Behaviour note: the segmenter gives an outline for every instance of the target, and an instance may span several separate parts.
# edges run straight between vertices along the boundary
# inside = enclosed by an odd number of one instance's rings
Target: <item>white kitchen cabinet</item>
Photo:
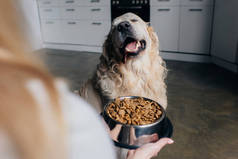
[[[89,12],[90,19],[95,20],[106,20],[110,21],[111,20],[110,11],[111,13],[110,7],[103,6],[105,7],[99,6],[92,6],[94,7],[90,7],[88,8]]]
[[[214,0],[181,0],[181,5],[184,6],[200,6],[213,5]]]
[[[220,66],[228,69],[232,71],[237,73],[238,71],[238,11],[237,9],[238,5],[238,1],[236,0],[229,0],[229,2],[226,1],[228,0],[218,0],[220,1],[216,1],[215,8],[214,17],[214,21],[212,39],[211,52],[212,58],[214,63]]]
[[[75,20],[62,20],[61,25],[62,23],[62,31],[61,35],[62,34],[64,39],[64,43],[71,44],[80,44],[82,43],[84,39],[83,34],[83,30],[86,28],[83,28],[82,23],[81,21]]]
[[[42,19],[41,22],[41,29],[44,42],[55,43],[63,43],[64,41],[63,35],[62,34],[61,21],[59,20],[55,20],[51,19],[47,20]]]
[[[105,40],[108,33],[110,29],[110,23],[109,21],[95,20],[91,20],[89,21],[82,21],[82,27],[84,28],[88,28],[83,31],[83,37],[82,35],[83,41],[82,40],[81,44],[88,45],[98,46],[102,46],[104,41]]]
[[[64,45],[67,44],[79,45],[92,46],[101,46],[104,40],[106,35],[110,29],[110,0],[38,0],[39,11],[40,15],[41,23],[41,30],[43,37],[44,43],[55,43]]]
[[[67,7],[61,7],[60,10],[62,19],[76,19],[85,20],[89,19],[96,20],[101,20],[105,19],[109,20],[110,16],[108,16],[110,12],[110,11],[109,7],[96,6],[94,7],[81,7],[69,6]]]
[[[45,19],[59,19],[61,17],[60,14],[60,9],[57,7],[43,7],[39,9],[40,17],[40,18]]]
[[[176,6],[180,5],[180,0],[151,0],[150,2],[151,6]]]
[[[180,12],[181,15],[180,22],[179,45],[179,52],[191,53],[200,54],[209,54],[210,44],[211,31],[212,11],[212,7],[206,6],[203,6],[199,7],[181,7],[181,11]]]
[[[83,7],[69,6],[67,7],[62,7],[60,8],[61,16],[62,19],[86,19],[88,15],[87,8]]]
[[[60,0],[60,6],[65,6],[69,7],[72,6],[76,6],[80,5],[80,0]]]
[[[57,0],[38,0],[38,3],[39,7],[48,7],[57,6],[61,3],[58,3],[61,1]]]
[[[102,46],[104,39],[105,41],[105,36],[106,36],[110,28],[110,23],[106,21],[96,20],[98,21],[86,20],[63,20],[62,23],[62,34],[64,39],[64,43],[69,44],[91,45],[96,46]]]
[[[214,22],[213,30],[212,45],[211,52],[212,56],[214,56],[231,63],[238,63],[238,11],[237,9],[238,5],[238,1],[236,0],[230,0],[229,4],[226,0],[221,0],[216,3],[215,7]]]
[[[178,51],[178,47],[179,31],[179,7],[151,7],[151,23],[154,28],[155,31],[157,32],[160,44],[160,50],[165,51]]]
[[[110,4],[110,0],[78,0],[80,1],[80,5],[87,6],[109,6]]]
[[[110,4],[110,0],[60,0],[60,5],[65,6],[109,6]]]

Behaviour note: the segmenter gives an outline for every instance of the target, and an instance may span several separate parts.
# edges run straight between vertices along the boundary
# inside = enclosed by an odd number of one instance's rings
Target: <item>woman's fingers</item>
[[[174,141],[172,139],[168,138],[163,138],[158,141],[154,143],[152,143],[146,144],[139,148],[135,150],[133,150],[128,152],[128,158],[126,159],[149,159],[157,155],[158,153],[165,145],[174,143]]]
[[[146,147],[143,148],[143,146],[140,148],[145,149],[141,151],[147,152],[146,155],[147,153],[147,158],[150,158],[156,156],[158,153],[165,145],[174,143],[175,142],[171,139],[167,138],[163,138],[161,139],[155,143],[151,143],[153,144],[146,146],[147,145],[143,145]]]

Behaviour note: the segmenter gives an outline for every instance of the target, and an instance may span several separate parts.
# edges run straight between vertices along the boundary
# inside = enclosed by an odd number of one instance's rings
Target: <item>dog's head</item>
[[[127,13],[117,18],[112,22],[112,26],[106,41],[105,40],[104,47],[104,56],[110,60],[110,59],[114,59],[115,60],[119,63],[121,62],[125,63],[129,60],[134,60],[137,58],[144,56],[144,54],[149,53],[152,47],[157,50],[158,48],[158,40],[156,35],[151,27],[139,17],[136,15],[132,13]]]

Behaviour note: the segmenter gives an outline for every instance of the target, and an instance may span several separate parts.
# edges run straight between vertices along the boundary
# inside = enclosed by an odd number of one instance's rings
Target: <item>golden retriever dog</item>
[[[103,52],[100,58],[100,62],[98,65],[93,77],[86,82],[79,92],[80,95],[91,104],[95,106],[98,111],[101,112],[105,104],[110,100],[120,96],[143,96],[155,100],[165,108],[167,107],[166,85],[164,81],[166,76],[166,72],[165,64],[159,54],[159,50],[158,37],[151,27],[139,17],[132,13],[128,13],[116,18],[112,23],[111,29],[103,46]]]

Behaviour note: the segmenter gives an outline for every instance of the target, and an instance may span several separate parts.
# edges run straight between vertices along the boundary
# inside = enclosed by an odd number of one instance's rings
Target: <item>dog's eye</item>
[[[131,22],[137,22],[139,20],[135,19],[131,19]]]

